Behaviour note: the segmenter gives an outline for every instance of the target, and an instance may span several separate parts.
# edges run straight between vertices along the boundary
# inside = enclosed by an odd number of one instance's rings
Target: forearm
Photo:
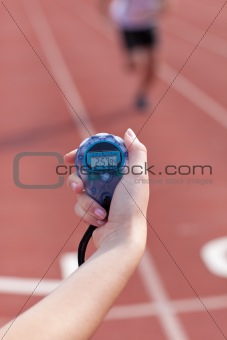
[[[80,340],[88,339],[94,332],[115,300],[122,290],[134,272],[142,256],[144,240],[138,245],[137,240],[125,243],[113,245],[109,250],[108,247],[98,249],[92,257],[57,289],[51,294],[15,321],[5,340],[23,339],[61,340]]]

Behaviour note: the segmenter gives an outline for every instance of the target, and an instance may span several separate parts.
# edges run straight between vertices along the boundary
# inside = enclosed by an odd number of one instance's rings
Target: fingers
[[[99,226],[103,226],[106,222],[105,218],[107,214],[105,210],[101,206],[85,193],[83,193],[78,195],[78,201],[75,206],[75,211],[78,216],[83,219],[83,221],[89,224],[99,227]]]
[[[67,180],[67,184],[74,192],[78,194],[82,193],[84,189],[84,185],[82,181],[76,174],[77,173],[74,173],[70,175]]]
[[[64,157],[65,162],[70,164],[74,164],[75,162],[75,158],[77,150],[77,149],[74,150],[66,154]]]
[[[87,195],[88,194],[83,193],[84,189],[84,185],[81,179],[77,175],[75,172],[68,177],[67,184],[77,195],[78,202],[75,206],[75,212],[85,223],[94,225],[95,227],[103,226],[106,222],[105,218],[107,214],[105,210],[100,205]],[[64,161],[70,164],[75,164],[75,158],[77,149],[70,152],[64,156]]]
[[[105,210],[96,202],[84,192],[83,193],[84,187],[82,180],[75,174],[73,174],[69,176],[67,183],[70,188],[77,194],[77,199],[78,201],[75,206],[75,211],[76,213],[85,223],[94,225],[95,227],[103,226],[106,222],[105,218],[107,214]]]

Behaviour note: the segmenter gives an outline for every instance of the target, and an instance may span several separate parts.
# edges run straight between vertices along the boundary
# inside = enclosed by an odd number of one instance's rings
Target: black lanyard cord
[[[85,257],[86,249],[90,239],[91,238],[94,231],[97,227],[90,225],[86,231],[80,242],[78,249],[78,265],[81,266],[85,261]],[[103,202],[102,206],[107,212],[107,217],[108,219],[109,208],[110,210],[110,205],[111,201],[109,196],[106,196]]]

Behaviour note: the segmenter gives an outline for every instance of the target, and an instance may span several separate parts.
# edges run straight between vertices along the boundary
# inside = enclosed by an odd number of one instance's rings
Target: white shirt
[[[156,19],[157,14],[160,9],[162,0],[113,0],[110,7],[110,14],[114,22],[120,27],[124,29],[142,29],[150,27],[155,25]]]

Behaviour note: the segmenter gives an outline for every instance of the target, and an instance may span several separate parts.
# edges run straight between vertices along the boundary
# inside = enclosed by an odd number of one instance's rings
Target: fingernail
[[[96,208],[95,211],[95,215],[99,218],[103,219],[106,215],[105,211],[102,210],[98,208]]]
[[[136,136],[132,129],[130,127],[127,131],[127,133],[131,138],[135,139],[136,137]]]
[[[77,187],[77,184],[74,182],[72,182],[71,185],[72,190],[75,191]]]
[[[97,220],[97,224],[101,226],[105,224],[107,222],[102,220]]]
[[[64,157],[68,156],[74,153],[74,151],[70,151],[70,152],[64,155]]]

